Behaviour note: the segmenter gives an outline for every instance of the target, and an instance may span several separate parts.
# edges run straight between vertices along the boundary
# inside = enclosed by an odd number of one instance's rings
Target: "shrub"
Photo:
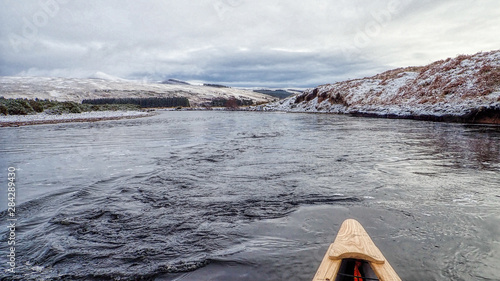
[[[81,113],[82,111],[78,104],[74,102],[63,102],[62,105],[64,110],[66,110],[63,112],[76,113]]]
[[[26,115],[35,112],[29,103],[28,100],[24,99],[0,99],[0,103],[2,106],[2,114],[19,115]]]
[[[43,105],[43,103],[37,99],[35,100],[29,100],[27,101],[31,107],[32,107],[35,112],[43,112],[44,108]]]
[[[8,113],[8,109],[4,104],[0,104],[0,114],[7,115]]]
[[[13,101],[7,104],[8,110],[8,114],[11,115],[26,115],[30,113],[29,109],[26,108],[23,104],[23,103],[18,102],[15,100],[11,100]]]
[[[35,111],[31,106],[28,99],[17,99],[16,102],[26,109],[26,112],[30,113],[34,113]]]
[[[102,104],[98,105],[88,104],[81,104],[69,101],[63,102],[34,99],[36,100],[22,99],[10,99],[0,98],[0,114],[9,115],[25,115],[40,112],[44,112],[48,114],[78,113],[87,111],[124,110],[140,110],[140,105],[122,104]]]
[[[80,113],[83,111],[82,110],[77,103],[73,102],[60,102],[44,111],[48,114],[53,114],[72,113]]]

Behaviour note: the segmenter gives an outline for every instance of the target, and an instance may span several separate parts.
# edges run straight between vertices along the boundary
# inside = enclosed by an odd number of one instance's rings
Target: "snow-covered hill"
[[[484,52],[473,55],[462,55],[455,58],[438,61],[423,67],[410,67],[391,70],[371,77],[318,86],[317,88],[307,90],[302,93],[274,103],[258,107],[261,110],[273,110],[303,112],[320,112],[421,119],[441,121],[452,121],[493,123],[500,124],[500,50],[496,51]]]
[[[232,88],[220,88],[192,85],[177,85],[148,83],[119,79],[113,79],[100,73],[96,78],[88,79],[45,77],[0,77],[0,96],[7,98],[34,98],[55,100],[60,101],[73,101],[80,102],[84,99],[109,98],[113,97],[120,98],[130,97],[134,98],[145,97],[185,97],[189,99],[191,106],[199,106],[205,103],[210,103],[211,100],[223,98],[228,99],[232,97],[239,99],[250,99],[257,103],[262,103],[276,100],[273,97],[248,90],[244,90]]]
[[[128,81],[128,80],[120,78],[120,77],[113,76],[103,72],[100,72],[100,71],[95,73],[89,77],[87,78],[93,79],[97,79],[111,81],[119,82],[122,81]]]

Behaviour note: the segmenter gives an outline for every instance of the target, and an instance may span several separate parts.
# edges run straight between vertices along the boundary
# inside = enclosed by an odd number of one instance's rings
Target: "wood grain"
[[[342,260],[348,258],[365,260],[369,263],[375,273],[381,281],[402,281],[380,251],[375,245],[360,223],[352,219],[348,219],[343,222],[335,240],[330,246],[323,259],[312,281],[334,281],[340,267]]]

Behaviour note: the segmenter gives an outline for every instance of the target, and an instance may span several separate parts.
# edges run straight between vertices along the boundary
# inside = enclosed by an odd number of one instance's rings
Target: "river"
[[[344,219],[355,218],[361,223],[403,280],[500,280],[500,127],[352,117],[338,115],[243,112],[167,112],[150,117],[129,120],[41,125],[0,129],[1,212],[0,217],[0,280],[311,280],[322,258]],[[7,207],[7,169],[15,167],[16,185],[15,274],[7,272],[9,225]]]

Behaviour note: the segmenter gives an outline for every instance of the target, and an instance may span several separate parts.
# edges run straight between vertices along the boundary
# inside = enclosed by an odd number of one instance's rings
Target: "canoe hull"
[[[348,273],[342,272],[345,268],[342,261],[351,260],[363,262],[368,265],[373,272],[380,281],[402,281],[378,248],[375,245],[360,223],[353,219],[349,219],[343,222],[335,240],[330,246],[323,259],[312,281],[335,281],[339,275]],[[370,272],[368,273],[366,280],[371,280]]]

